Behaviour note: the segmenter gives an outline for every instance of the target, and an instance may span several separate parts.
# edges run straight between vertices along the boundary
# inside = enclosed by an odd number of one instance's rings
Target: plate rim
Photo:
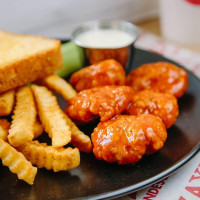
[[[171,175],[177,171],[192,159],[196,154],[200,152],[200,142],[191,152],[178,162],[166,170],[160,173],[153,177],[141,182],[142,183],[135,184],[131,186],[126,187],[119,189],[113,190],[113,191],[97,195],[90,196],[82,198],[76,198],[72,200],[92,200],[113,199],[127,195],[134,192],[138,191],[147,187]]]

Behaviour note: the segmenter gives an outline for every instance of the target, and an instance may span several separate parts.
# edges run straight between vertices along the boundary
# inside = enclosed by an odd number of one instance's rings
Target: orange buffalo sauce
[[[108,59],[103,61],[102,61],[87,67],[85,67],[78,71],[72,74],[70,81],[69,81],[71,85],[75,87],[75,88],[78,92],[87,89],[93,88],[98,86],[115,85],[125,85],[125,79],[126,79],[124,70],[120,63],[119,63],[113,59]]]
[[[132,71],[127,77],[127,85],[131,86],[135,92],[143,90],[152,90],[160,92],[168,93],[172,94],[176,97],[178,98],[182,96],[187,89],[188,87],[188,77],[187,73],[184,69],[180,68],[173,64],[166,62],[158,62],[154,63],[151,63],[145,64]]]
[[[81,91],[74,97],[69,100],[67,109],[65,111],[69,116],[72,119],[84,122],[88,122],[96,118],[100,117],[100,121],[105,121],[110,119],[115,116],[121,114],[126,109],[128,105],[131,101],[133,97],[134,92],[133,92],[132,88],[131,88],[127,86],[100,86],[102,87],[98,87]]]
[[[133,97],[132,101],[129,105],[127,109],[127,114],[135,115],[148,114],[152,114],[159,117],[163,122],[164,123],[166,128],[170,128],[175,122],[177,117],[178,117],[179,111],[178,106],[177,99],[171,94],[156,92],[148,90],[142,90],[144,91],[137,92]]]
[[[144,154],[149,154],[154,152],[162,148],[167,137],[167,133],[164,125],[160,119],[152,115],[148,114],[142,114],[144,115],[136,116],[120,115],[116,117],[111,120],[104,122],[100,122],[98,126],[95,128],[93,134],[92,132],[93,151],[95,155],[98,159],[107,161],[108,162],[118,162],[119,164],[123,164],[134,163],[140,160]]]

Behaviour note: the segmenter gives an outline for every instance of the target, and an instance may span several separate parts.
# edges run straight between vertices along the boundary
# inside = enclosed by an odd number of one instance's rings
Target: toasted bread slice
[[[45,77],[53,73],[57,69],[62,68],[62,57],[60,49],[60,41],[45,38],[37,36],[24,35],[8,33],[9,32],[0,31],[0,89],[0,93],[23,85],[29,82],[35,81],[36,79]]]

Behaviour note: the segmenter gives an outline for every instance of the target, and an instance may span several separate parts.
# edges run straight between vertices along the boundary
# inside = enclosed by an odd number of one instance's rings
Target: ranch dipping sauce
[[[121,48],[129,45],[134,42],[135,38],[136,40],[136,35],[131,35],[131,34],[121,30],[113,29],[99,29],[95,30],[92,30],[84,32],[77,36],[76,41],[76,43],[83,47],[92,48],[99,48],[110,49]]]
[[[113,59],[120,63],[124,68],[129,69],[132,65],[133,58],[134,52],[134,43],[138,36],[138,30],[136,26],[129,22],[121,21],[95,20],[97,21],[93,21],[85,22],[74,30],[72,34],[72,41],[77,45],[83,48],[85,53],[85,65],[91,65],[107,59]]]

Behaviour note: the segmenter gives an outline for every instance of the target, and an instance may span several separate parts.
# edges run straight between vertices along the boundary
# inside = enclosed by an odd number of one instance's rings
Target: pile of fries
[[[80,164],[80,151],[87,152],[92,152],[92,146],[90,137],[81,132],[78,128],[64,112],[60,108],[55,97],[50,90],[52,90],[62,95],[65,100],[68,100],[76,95],[76,91],[63,79],[56,75],[52,75],[37,82],[38,85],[34,84],[21,87],[15,90],[9,91],[0,95],[0,158],[2,161],[3,165],[8,166],[11,172],[16,173],[19,179],[23,180],[30,184],[33,184],[37,172],[37,168],[45,168],[49,170],[53,169],[54,172],[73,169]],[[45,143],[41,143],[36,140],[43,132],[44,130],[52,140],[52,144],[50,147]],[[1,117],[9,115],[13,112],[11,124],[7,119]],[[63,147],[69,143],[72,143],[75,148]]]

